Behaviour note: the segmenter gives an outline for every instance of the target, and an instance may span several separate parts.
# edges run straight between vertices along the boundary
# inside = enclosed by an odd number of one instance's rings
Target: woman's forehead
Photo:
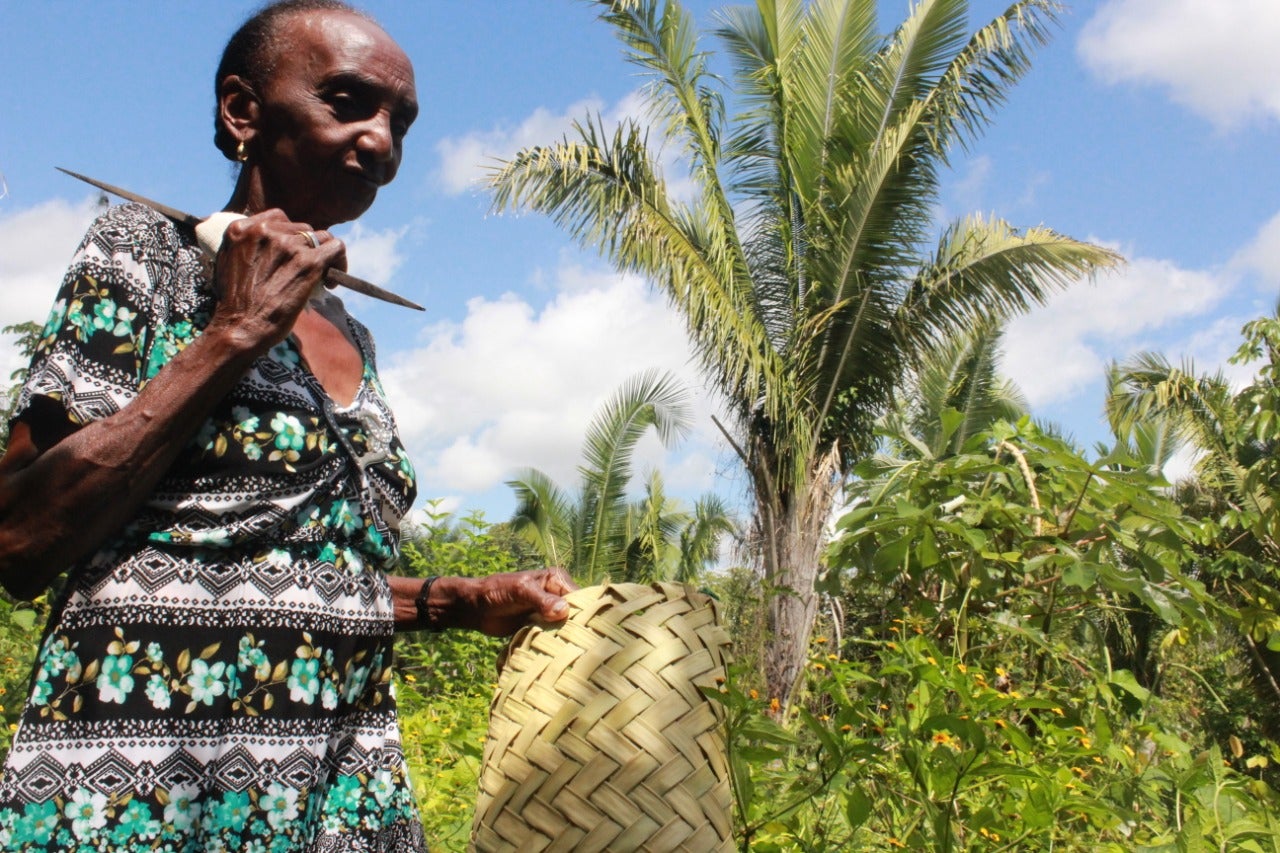
[[[390,36],[373,22],[358,15],[337,11],[299,13],[282,23],[274,77],[300,74],[310,77],[322,77],[337,72],[386,75],[399,84],[413,85],[413,67],[406,54]]]

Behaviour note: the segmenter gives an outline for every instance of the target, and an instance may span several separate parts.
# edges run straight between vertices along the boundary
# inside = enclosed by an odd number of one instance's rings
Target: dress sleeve
[[[111,208],[94,221],[73,257],[37,345],[27,379],[20,393],[14,417],[20,417],[35,397],[46,397],[61,405],[72,423],[82,424],[111,415],[130,403],[153,372],[150,368],[156,359],[157,325],[158,314],[168,316],[165,306],[170,304],[174,253],[176,232],[171,224],[137,204]]]

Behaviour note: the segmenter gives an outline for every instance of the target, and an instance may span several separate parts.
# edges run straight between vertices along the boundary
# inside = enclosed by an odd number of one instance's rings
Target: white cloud
[[[419,468],[424,494],[474,494],[495,487],[525,467],[537,467],[568,488],[574,487],[586,426],[601,404],[629,377],[655,367],[676,373],[694,393],[701,389],[681,321],[641,279],[567,266],[557,272],[558,295],[540,310],[511,293],[497,299],[473,298],[461,323],[443,323],[425,330],[420,347],[383,358],[382,377],[395,409],[401,433]],[[705,491],[711,487],[715,438],[709,399],[699,392],[695,405],[696,434],[684,443],[679,459],[649,447],[637,451],[636,474],[653,464],[664,468],[669,490]]]
[[[1280,213],[1277,214],[1262,226],[1254,239],[1240,251],[1234,259],[1235,263],[1247,269],[1260,273],[1271,287],[1274,293],[1276,283],[1280,283]]]
[[[602,102],[594,98],[577,102],[566,109],[563,113],[555,114],[544,108],[539,108],[514,128],[497,128],[487,131],[474,131],[463,136],[443,139],[436,146],[441,157],[440,180],[447,193],[455,195],[475,188],[498,159],[507,159],[524,147],[551,143],[560,139],[570,130],[573,122],[589,114],[593,115],[603,110]]]
[[[1130,81],[1166,87],[1172,99],[1225,128],[1259,115],[1280,118],[1280,53],[1275,47],[1280,41],[1280,3],[1271,0],[1104,0],[1093,18],[1084,26],[1077,47],[1085,64],[1107,82]]]
[[[598,117],[606,134],[612,134],[617,126],[627,120],[637,121],[642,127],[652,123],[651,112],[646,98],[641,91],[633,91],[608,108],[599,99],[591,98],[572,104],[563,113],[554,113],[544,108],[538,108],[514,128],[499,127],[488,131],[475,131],[462,136],[442,139],[436,146],[442,160],[438,178],[447,194],[456,195],[479,187],[490,169],[500,160],[509,159],[521,149],[532,146],[554,144],[570,133],[573,123]],[[680,162],[679,153],[663,147],[655,152],[670,196],[688,201],[693,195],[693,185],[688,176],[688,169]],[[655,131],[649,135],[649,144],[656,147],[662,140],[661,134]]]
[[[1047,305],[1013,321],[1006,332],[1002,370],[1021,387],[1033,407],[1067,400],[1101,378],[1105,363],[1145,349],[1159,350],[1176,359],[1185,351],[1185,335],[1171,340],[1166,337],[1170,328],[1182,333],[1180,322],[1200,317],[1220,303],[1237,285],[1232,275],[1182,269],[1167,260],[1137,258],[1119,271],[1102,274],[1094,284],[1082,282],[1051,298]],[[1217,347],[1205,337],[1199,347],[1206,352]]]
[[[410,225],[378,231],[366,228],[357,222],[341,235],[346,245],[349,272],[374,283],[382,284],[389,281],[404,262],[405,258],[398,248],[399,243],[411,229]]]
[[[98,210],[95,195],[73,204],[61,199],[52,200],[36,206],[0,215],[0,308],[0,327],[30,321],[41,322],[45,320],[72,255]],[[21,366],[22,360],[14,348],[5,348],[0,363],[0,384],[5,384],[10,373]]]

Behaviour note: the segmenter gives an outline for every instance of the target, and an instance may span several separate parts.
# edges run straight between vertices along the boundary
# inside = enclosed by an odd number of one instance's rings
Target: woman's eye
[[[344,118],[353,118],[359,116],[361,109],[360,101],[349,93],[340,92],[329,95],[328,100],[337,115]]]

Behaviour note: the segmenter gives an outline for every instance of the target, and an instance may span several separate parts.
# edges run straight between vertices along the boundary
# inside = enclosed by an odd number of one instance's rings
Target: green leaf
[[[856,829],[862,825],[870,815],[872,810],[872,801],[860,787],[856,786],[847,792],[845,806],[846,816],[850,829]]]

